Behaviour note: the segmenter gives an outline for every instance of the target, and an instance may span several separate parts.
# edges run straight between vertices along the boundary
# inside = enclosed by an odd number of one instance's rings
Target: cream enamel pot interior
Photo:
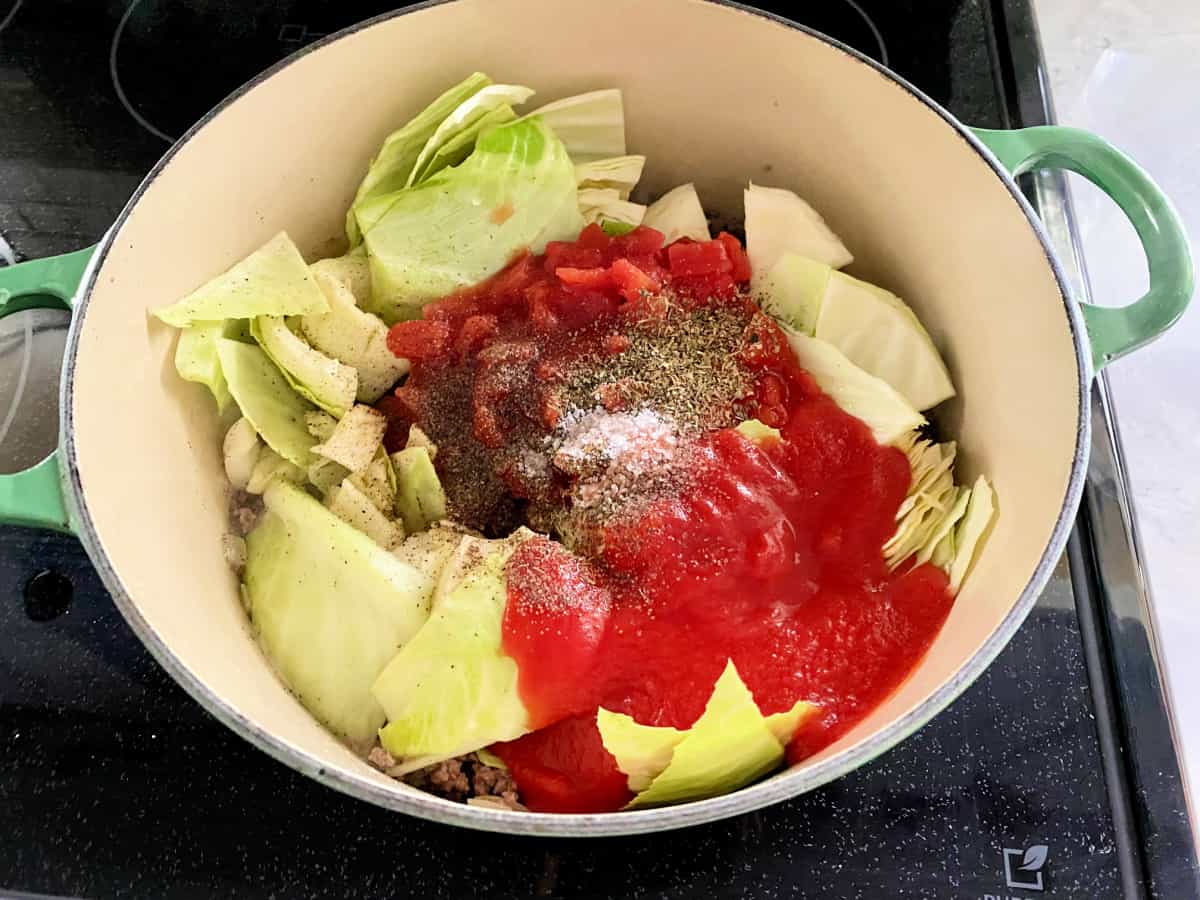
[[[63,369],[60,448],[35,469],[0,479],[0,518],[77,532],[124,616],[163,666],[217,718],[279,760],[344,792],[422,818],[509,833],[603,835],[670,829],[741,813],[810,790],[877,756],[929,720],[977,677],[1023,621],[1061,552],[1079,500],[1089,439],[1084,401],[1096,366],[1150,339],[1177,319],[1192,292],[1186,239],[1170,206],[1135,165],[1095,137],[1063,129],[974,134],[906,83],[843,46],[778,19],[734,5],[696,0],[562,4],[551,0],[456,0],[385,16],[324,40],[283,62],[230,97],[182,138],[154,168],[97,249],[0,270],[0,300],[17,309],[32,293],[74,298],[75,316]],[[996,527],[933,647],[911,677],[850,734],[799,766],[727,796],[662,809],[597,815],[522,814],[467,807],[424,794],[377,773],[326,733],[282,687],[254,641],[221,549],[227,509],[217,419],[205,389],[179,380],[171,363],[175,332],[150,319],[146,311],[180,297],[285,228],[311,259],[339,252],[344,211],[380,140],[447,86],[474,70],[538,88],[540,101],[606,85],[624,89],[630,150],[648,156],[644,186],[652,193],[691,179],[708,208],[740,218],[742,185],[749,179],[795,189],[821,211],[857,257],[851,272],[887,286],[909,300],[943,352],[960,393],[937,417],[960,444],[960,482],[988,473],[1000,498]],[[1038,223],[1005,170],[1042,163],[1079,170],[1109,191],[1131,217],[1151,261],[1151,293],[1124,310],[1087,310],[1070,298]]]

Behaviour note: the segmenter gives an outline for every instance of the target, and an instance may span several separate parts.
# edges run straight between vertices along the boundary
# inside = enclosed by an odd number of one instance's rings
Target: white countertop
[[[1150,172],[1177,206],[1191,235],[1200,235],[1200,4],[1195,0],[1035,0],[1059,121],[1095,131],[1129,153]],[[1108,370],[1151,587],[1154,611],[1195,813],[1200,811],[1200,604],[1200,309],[1194,308],[1160,341],[1112,365]],[[1147,286],[1146,265],[1131,227],[1107,196],[1071,175],[1072,191],[1094,299],[1102,305],[1122,305],[1141,295]]]

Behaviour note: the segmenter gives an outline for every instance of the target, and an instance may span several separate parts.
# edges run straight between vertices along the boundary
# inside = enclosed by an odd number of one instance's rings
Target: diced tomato
[[[426,305],[422,310],[422,317],[427,320],[451,321],[470,314],[479,308],[475,298],[472,293],[464,292],[464,293],[452,295],[435,302]]]
[[[786,387],[782,379],[776,375],[768,373],[762,376],[758,385],[758,395],[761,404],[768,406],[775,406],[785,403],[787,399]]]
[[[409,404],[394,394],[386,394],[375,403],[375,408],[384,414],[387,419],[387,428],[384,435],[383,442],[388,453],[393,453],[403,449],[406,445],[410,427],[415,418]]]
[[[378,411],[384,414],[389,420],[394,418],[411,420],[413,411],[409,404],[404,402],[396,393],[387,393],[376,402],[375,407]]]
[[[560,362],[552,360],[541,360],[534,366],[534,379],[540,382],[559,382],[563,380],[567,377],[567,373]]]
[[[490,344],[478,354],[478,362],[480,371],[489,372],[504,367],[521,367],[532,362],[539,357],[539,345],[534,340],[504,340]]]
[[[562,329],[567,331],[583,328],[603,316],[616,310],[617,302],[606,293],[597,291],[588,291],[583,293],[560,296],[554,308],[556,316]]]
[[[766,426],[774,428],[781,428],[787,424],[788,419],[786,407],[781,404],[777,405],[760,405],[756,411],[755,417]]]
[[[677,295],[682,299],[688,300],[692,306],[703,305],[711,298],[715,297],[727,299],[736,295],[736,286],[730,276],[724,273],[706,275],[692,276],[680,276],[672,279],[672,285]]]
[[[543,266],[544,271],[552,275],[557,268],[563,267],[584,268],[594,268],[603,267],[607,262],[607,254],[603,250],[595,248],[584,248],[572,243],[560,242],[551,242],[547,244]]]
[[[498,330],[498,320],[496,315],[474,315],[467,318],[463,323],[454,344],[456,354],[463,359],[479,351],[490,337],[494,336]]]
[[[676,242],[667,249],[671,275],[680,277],[726,274],[732,271],[732,265],[723,242],[713,241],[685,244]]]
[[[472,435],[482,446],[494,449],[503,446],[505,439],[504,431],[494,409],[488,405],[476,403],[473,414],[472,423]]]
[[[607,334],[603,339],[602,344],[605,353],[611,355],[616,355],[626,351],[630,348],[632,344],[630,338],[623,334],[615,333]]]
[[[396,323],[388,332],[387,346],[395,356],[413,361],[417,361],[439,357],[444,353],[451,335],[451,328],[447,322],[440,320],[421,319]]]
[[[547,385],[539,394],[538,401],[538,410],[543,424],[550,430],[556,428],[561,417],[562,411],[561,389]]]
[[[663,247],[665,234],[647,226],[640,226],[628,233],[612,240],[614,254],[623,257],[630,257],[648,255],[653,255]]]
[[[499,298],[503,298],[515,296],[534,281],[538,274],[539,267],[536,258],[526,251],[490,280],[484,283],[488,293]]]
[[[653,278],[623,257],[614,261],[609,270],[611,282],[615,284],[622,297],[629,301],[635,300],[644,292],[649,292],[657,290],[658,286]]]
[[[566,719],[511,742],[493,745],[492,749],[507,765],[520,787],[522,801],[536,812],[592,812],[618,810],[634,797],[627,787],[627,776],[618,769],[615,760],[605,748],[596,724],[596,713]]]
[[[543,334],[550,334],[559,330],[559,319],[551,307],[551,301],[548,296],[540,295],[534,295],[529,301],[529,320],[534,331]]]
[[[666,317],[670,304],[666,297],[657,293],[646,293],[625,304],[621,309],[622,316],[633,322],[648,320],[661,319]]]
[[[735,283],[743,283],[749,281],[752,273],[748,257],[740,242],[732,235],[726,232],[721,232],[717,238],[725,248],[727,255],[730,260],[732,267],[730,274]]]
[[[423,310],[423,318],[445,321],[458,322],[474,314],[505,314],[509,316],[520,310],[520,305],[512,302],[521,298],[524,289],[542,276],[539,259],[532,256],[526,251],[514,258],[510,264],[489,279],[425,306]]]
[[[582,230],[576,242],[579,247],[585,249],[597,249],[603,251],[608,251],[612,243],[612,239],[598,223],[590,223]]]
[[[624,379],[620,381],[603,384],[596,389],[596,395],[603,407],[610,412],[624,411],[630,404],[630,387]]]
[[[602,268],[583,268],[561,267],[555,270],[555,275],[569,291],[604,290],[612,286],[613,282],[608,269]]]

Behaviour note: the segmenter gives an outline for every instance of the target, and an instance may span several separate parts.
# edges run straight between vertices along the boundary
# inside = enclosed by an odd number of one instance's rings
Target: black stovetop
[[[520,838],[474,833],[401,817],[334,793],[269,759],[210,718],[154,663],[118,614],[78,543],[70,537],[0,527],[0,893],[162,898],[255,897],[576,897],[1079,898],[1198,896],[1195,863],[1175,758],[1159,744],[1153,786],[1140,782],[1114,689],[1085,532],[1080,533],[1032,615],[997,661],[957,702],[899,747],[847,777],[786,804],[728,821],[664,835],[587,841]],[[111,0],[86,4],[65,0],[0,0],[0,263],[75,249],[97,239],[168,142],[243,80],[317,37],[395,5],[386,2],[255,0]],[[759,4],[837,37],[884,61],[970,124],[993,127],[1036,124],[1048,108],[1039,91],[1040,55],[1026,0],[826,0],[819,4]],[[3,360],[21,350],[16,314],[0,330],[0,409],[13,399]],[[61,321],[40,320],[23,334],[39,354],[61,353]],[[1165,706],[1155,679],[1146,677],[1144,717]],[[1141,737],[1168,728],[1161,714],[1140,721]],[[10,461],[0,434],[0,462]]]

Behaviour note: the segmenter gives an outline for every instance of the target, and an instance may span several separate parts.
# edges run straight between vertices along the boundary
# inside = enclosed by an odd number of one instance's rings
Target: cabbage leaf
[[[670,244],[682,238],[698,241],[706,241],[712,239],[705,214],[693,184],[687,183],[676,187],[664,194],[647,208],[641,224],[664,233],[664,244]]]
[[[486,75],[476,72],[440,95],[404,126],[390,134],[384,141],[358,188],[353,202],[346,215],[346,231],[352,248],[360,243],[362,236],[356,214],[360,206],[377,197],[390,194],[404,188],[423,149],[445,119],[466,100],[491,83]]]
[[[264,245],[225,272],[174,304],[154,311],[154,315],[167,324],[183,328],[198,322],[213,322],[226,319],[247,319],[262,315],[306,315],[328,311],[327,301],[311,276],[302,255],[285,232],[281,232]]]
[[[422,304],[479,282],[503,268],[521,250],[541,251],[549,240],[573,240],[584,225],[577,203],[574,167],[561,141],[539,121],[518,121],[481,135],[473,153],[460,165],[446,169],[421,184],[398,192],[390,206],[366,234],[365,240],[371,265],[372,297],[369,309],[388,323],[417,314]]]
[[[244,581],[250,616],[264,650],[286,685],[315,717],[357,749],[367,749],[384,721],[384,711],[372,695],[370,687],[395,653],[426,624],[434,579],[383,550],[372,539],[349,526],[297,486],[276,479],[264,494],[265,512],[248,537]]]
[[[316,442],[306,429],[305,414],[313,408],[292,389],[283,375],[260,347],[222,338],[217,340],[218,357],[233,397],[242,413],[252,424],[257,433],[268,446],[286,460],[305,469],[312,460],[312,447]]]

